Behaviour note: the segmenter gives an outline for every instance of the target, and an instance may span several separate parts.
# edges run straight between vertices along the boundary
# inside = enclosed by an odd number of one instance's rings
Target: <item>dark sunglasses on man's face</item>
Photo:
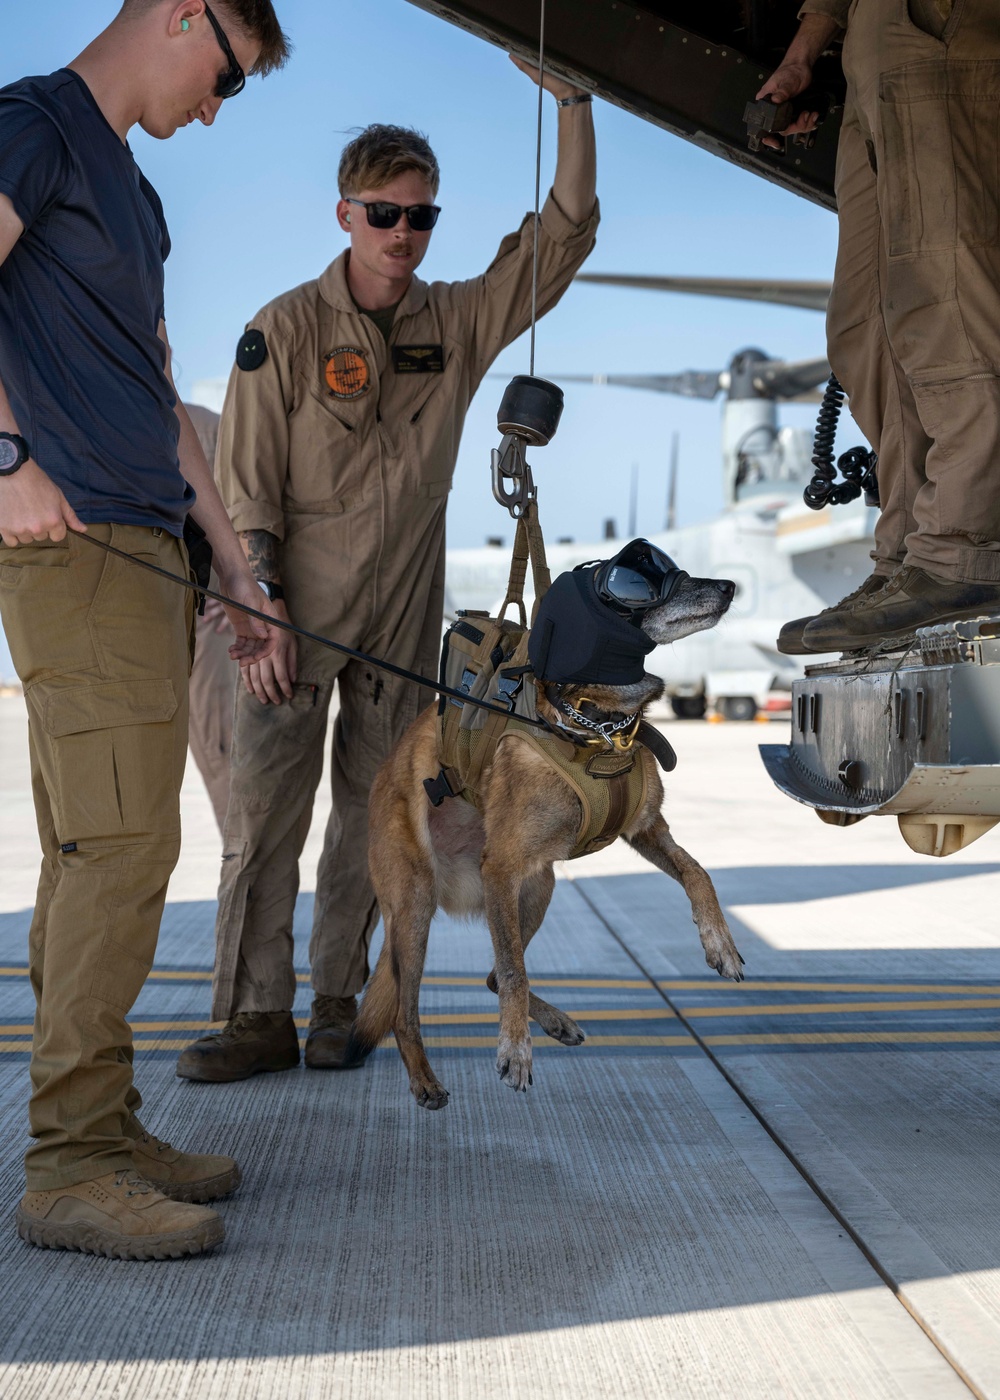
[[[440,207],[433,205],[419,204],[407,207],[396,204],[379,201],[367,202],[352,198],[346,198],[345,202],[365,208],[369,226],[380,229],[390,229],[396,227],[401,215],[405,213],[409,227],[413,231],[429,231],[433,229],[441,212]]]
[[[220,47],[227,61],[227,68],[219,74],[214,95],[221,99],[227,99],[237,95],[245,88],[246,76],[232,49],[225,32],[206,3],[205,13],[214,31]]]

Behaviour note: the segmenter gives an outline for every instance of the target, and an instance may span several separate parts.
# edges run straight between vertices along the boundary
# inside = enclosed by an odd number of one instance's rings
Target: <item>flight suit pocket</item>
[[[354,508],[363,497],[362,455],[366,446],[366,417],[353,404],[342,404],[324,393],[318,385],[309,383],[300,386],[299,399],[289,421],[290,438],[287,476],[283,507],[288,514],[311,515],[339,514]]]
[[[420,498],[442,497],[450,492],[461,431],[469,396],[464,390],[462,369],[463,355],[461,346],[448,342],[445,346],[445,366],[443,372],[419,376],[423,381],[395,420],[402,425],[401,437],[406,463],[407,489]]]
[[[175,834],[178,824],[178,747],[173,722],[178,706],[173,684],[168,678],[130,682],[107,682],[54,690],[46,696],[33,694],[32,705],[41,722],[39,754],[49,791],[53,794],[57,835],[61,844],[156,834]]]
[[[1000,63],[993,61],[953,61],[933,60],[884,74],[879,89],[880,148],[877,152],[881,210],[886,229],[889,255],[894,257],[995,244],[1000,236],[1000,138]]]

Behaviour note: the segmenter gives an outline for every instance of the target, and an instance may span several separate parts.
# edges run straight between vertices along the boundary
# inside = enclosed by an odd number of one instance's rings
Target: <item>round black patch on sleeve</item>
[[[243,371],[253,371],[259,368],[265,361],[268,355],[268,350],[263,332],[256,329],[250,329],[244,334],[238,345],[236,355],[236,362],[239,369]]]

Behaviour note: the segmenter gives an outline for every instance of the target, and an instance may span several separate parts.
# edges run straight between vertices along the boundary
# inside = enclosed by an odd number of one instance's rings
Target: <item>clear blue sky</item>
[[[344,246],[334,220],[337,158],[350,128],[378,119],[412,124],[428,134],[443,166],[442,215],[421,273],[429,278],[467,278],[487,266],[502,235],[516,227],[533,200],[535,90],[500,51],[402,0],[276,0],[280,16],[297,47],[290,66],[225,105],[213,130],[191,127],[164,144],[134,132],[133,151],[163,200],[174,244],[167,270],[167,319],[183,393],[197,380],[228,375],[238,335],[256,309],[275,295],[317,274]],[[834,216],[605,103],[595,103],[603,223],[588,268],[599,271],[825,278],[832,274],[836,240]],[[640,463],[639,530],[661,528],[670,433],[681,432],[680,523],[710,516],[720,506],[719,405],[618,390],[569,386],[559,437],[535,457],[543,523],[552,534],[596,538],[605,515],[626,519],[629,467]],[[807,358],[823,351],[822,317],[806,311],[579,285],[541,325],[537,353],[539,373],[644,372],[721,368],[735,350],[754,343],[776,357]],[[0,84],[64,65],[118,10],[113,0],[36,0],[4,5]],[[487,381],[470,410],[450,510],[449,543],[468,546],[511,525],[489,492],[488,467],[502,382]],[[551,179],[555,150],[555,113],[547,98],[543,178]],[[527,370],[527,340],[504,351],[497,368],[514,373]],[[810,423],[814,409],[786,409],[785,422]]]

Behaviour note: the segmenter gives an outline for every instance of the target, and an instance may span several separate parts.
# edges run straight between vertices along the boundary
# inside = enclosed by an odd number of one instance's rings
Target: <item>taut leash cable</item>
[[[90,535],[74,531],[74,538],[82,539],[116,557],[164,578],[190,592],[216,600],[267,625],[290,633],[395,675],[432,691],[440,696],[445,696],[486,711],[511,717],[508,709],[473,697],[465,693],[318,634],[313,633],[234,600],[194,581],[183,578]],[[520,723],[548,730],[548,726],[541,720],[518,716]]]

